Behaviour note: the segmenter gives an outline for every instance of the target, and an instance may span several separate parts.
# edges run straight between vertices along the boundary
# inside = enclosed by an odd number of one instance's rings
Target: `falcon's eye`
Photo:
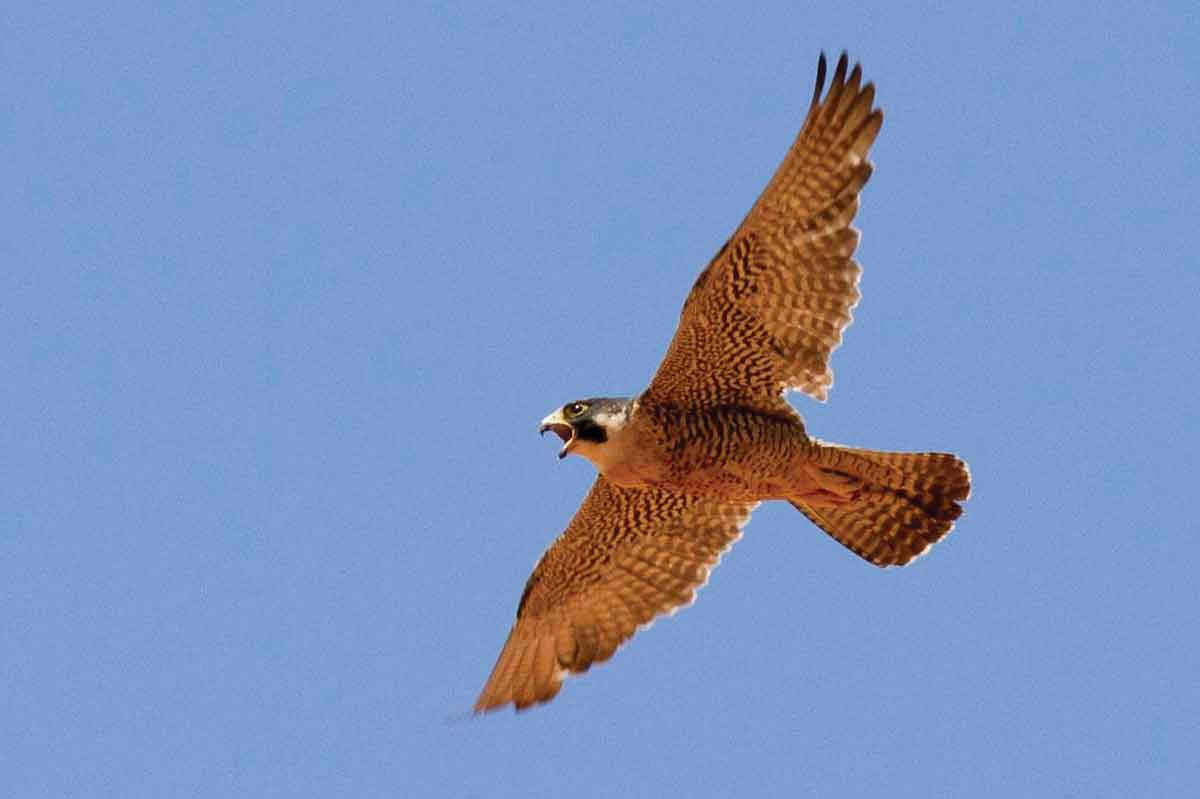
[[[588,407],[583,403],[577,402],[573,402],[566,407],[566,415],[569,417],[576,417],[582,414]]]

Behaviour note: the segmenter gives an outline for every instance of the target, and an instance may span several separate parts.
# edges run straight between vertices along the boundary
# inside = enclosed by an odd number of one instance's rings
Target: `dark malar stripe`
[[[608,439],[605,429],[594,422],[589,420],[584,420],[575,425],[576,437],[580,440],[588,441],[599,444],[605,443]]]

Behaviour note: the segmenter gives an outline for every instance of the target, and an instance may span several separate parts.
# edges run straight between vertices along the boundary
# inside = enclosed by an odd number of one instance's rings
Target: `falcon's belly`
[[[797,414],[768,414],[752,409],[733,406],[703,411],[684,411],[661,407],[639,408],[621,432],[610,441],[603,458],[591,458],[601,472],[613,483],[625,487],[653,486],[681,493],[732,502],[751,502],[795,495],[798,481],[804,482],[803,465],[813,446]]]

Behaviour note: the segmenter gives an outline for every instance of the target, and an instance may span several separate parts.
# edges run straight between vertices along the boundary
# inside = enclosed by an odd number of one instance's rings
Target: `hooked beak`
[[[559,459],[565,458],[575,444],[575,429],[564,420],[560,409],[543,419],[539,427],[539,433],[543,434],[548,431],[554,432],[565,443],[557,455]]]

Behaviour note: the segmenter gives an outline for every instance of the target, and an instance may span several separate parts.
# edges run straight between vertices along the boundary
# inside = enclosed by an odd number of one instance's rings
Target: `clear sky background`
[[[1038,4],[775,4],[747,12],[728,6],[451,6],[361,3],[339,10],[288,5],[128,3],[3,12],[0,52],[0,366],[0,776],[6,796],[484,796],[1184,796],[1200,785],[1200,646],[1196,454],[1200,446],[1200,20],[1195,3]],[[578,396],[637,393],[655,370],[691,282],[749,207],[790,144],[806,109],[819,51],[860,58],[886,113],[860,215],[863,302],[833,363],[837,379],[827,405],[792,396],[816,436],[869,447],[954,450],[970,461],[976,488],[956,532],[911,568],[883,572],[863,564],[786,506],[763,506],[694,606],[656,625],[539,710],[471,719],[468,712],[501,647],[530,567],[576,509],[594,470],[535,434],[544,413]]]

